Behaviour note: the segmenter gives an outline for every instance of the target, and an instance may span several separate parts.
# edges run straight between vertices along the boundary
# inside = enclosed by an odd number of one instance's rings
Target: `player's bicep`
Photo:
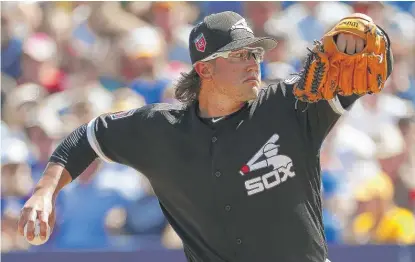
[[[87,128],[87,135],[88,141],[95,153],[104,161],[110,163],[115,162],[125,164],[127,161],[125,156],[129,153],[131,147],[129,146],[132,142],[130,140],[134,132],[134,114],[135,110],[129,110],[131,111],[126,111],[109,114],[105,114],[95,118],[88,123]]]

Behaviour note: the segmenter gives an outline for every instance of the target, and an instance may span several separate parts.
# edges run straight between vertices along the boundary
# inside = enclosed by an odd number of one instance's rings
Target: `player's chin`
[[[255,84],[249,85],[246,87],[244,94],[245,93],[246,100],[251,100],[257,98],[259,94],[260,87],[259,83]]]
[[[259,90],[261,85],[261,81],[253,80],[248,80],[250,81],[246,81],[245,84],[251,87],[251,89]]]

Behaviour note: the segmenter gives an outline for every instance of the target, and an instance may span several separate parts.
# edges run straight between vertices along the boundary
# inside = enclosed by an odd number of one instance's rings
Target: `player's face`
[[[214,74],[212,78],[215,87],[220,92],[239,101],[248,101],[257,97],[261,85],[260,66],[259,64],[263,58],[264,51],[261,49],[255,48],[257,49],[243,49],[226,53],[216,59],[215,64]]]

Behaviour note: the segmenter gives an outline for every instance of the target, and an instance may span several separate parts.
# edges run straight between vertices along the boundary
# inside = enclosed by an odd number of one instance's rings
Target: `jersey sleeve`
[[[122,164],[131,165],[129,157],[132,153],[134,147],[137,143],[135,134],[137,134],[138,115],[138,109],[106,114],[99,116],[89,122],[87,126],[87,138],[90,145],[97,155],[106,162],[111,163],[115,162]]]
[[[360,96],[354,95],[345,97],[341,96],[337,96],[331,100],[322,100],[316,103],[308,103],[297,100],[293,93],[293,88],[297,81],[296,76],[293,79],[282,81],[275,85],[271,85],[260,100],[265,100],[271,107],[267,110],[282,111],[296,118],[299,127],[308,144],[313,147],[314,151],[319,151],[322,144],[325,138],[341,116],[351,109],[354,103]]]
[[[304,122],[303,126],[310,135],[312,141],[313,147],[317,150],[319,150],[324,140],[328,134],[343,114],[350,110],[355,101],[360,97],[356,95],[348,96],[347,97],[337,96],[330,100],[322,100],[316,103],[305,103],[296,101],[298,107],[296,113],[302,115],[298,118]]]

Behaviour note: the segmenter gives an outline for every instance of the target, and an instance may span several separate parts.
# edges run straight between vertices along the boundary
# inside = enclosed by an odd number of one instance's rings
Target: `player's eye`
[[[248,50],[244,49],[246,50],[240,50],[235,52],[231,52],[229,55],[229,58],[240,61],[247,61],[251,59],[252,56],[258,63],[259,63],[263,61],[264,53],[262,50]]]
[[[233,52],[229,54],[229,57],[243,60],[247,58],[248,56],[247,52],[248,53],[249,52],[243,51],[236,51],[238,52]]]

